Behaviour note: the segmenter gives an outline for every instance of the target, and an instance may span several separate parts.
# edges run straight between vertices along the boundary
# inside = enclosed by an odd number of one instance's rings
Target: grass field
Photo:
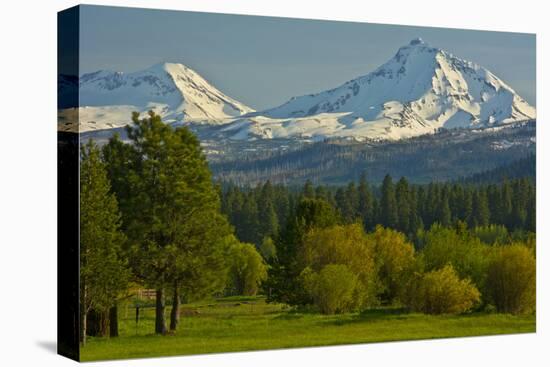
[[[135,309],[120,310],[120,337],[111,339],[105,338],[90,338],[88,344],[80,350],[83,361],[180,355],[329,345],[421,339],[535,332],[535,316],[517,316],[479,313],[457,316],[431,316],[420,314],[405,313],[401,310],[387,308],[372,310],[366,312],[327,316],[314,313],[296,312],[281,305],[266,304],[261,297],[241,297],[223,299],[207,302],[184,305],[180,324],[176,334],[164,336],[154,335],[154,308],[142,309],[140,322],[136,329]]]

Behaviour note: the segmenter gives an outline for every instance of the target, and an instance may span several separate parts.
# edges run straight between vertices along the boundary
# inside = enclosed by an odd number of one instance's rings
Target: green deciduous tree
[[[431,314],[456,314],[465,312],[471,309],[479,302],[480,294],[477,288],[467,279],[460,279],[457,273],[451,265],[447,265],[441,269],[422,274],[417,274],[415,279],[412,279],[409,284],[408,295],[405,299],[408,306],[413,310]]]
[[[336,264],[345,265],[358,278],[359,286],[354,289],[353,301],[356,307],[361,308],[378,303],[377,295],[380,290],[374,244],[366,235],[361,224],[357,223],[349,225],[339,225],[323,228],[313,228],[305,237],[298,255],[298,261],[301,269],[309,268],[315,272],[320,272],[322,268],[330,264]]]
[[[334,207],[324,200],[320,199],[312,199],[304,198],[298,204],[294,214],[290,217],[277,240],[276,245],[277,259],[270,265],[268,281],[266,283],[266,292],[268,295],[268,301],[273,301],[282,302],[295,305],[306,303],[309,299],[303,288],[297,278],[305,267],[297,261],[297,256],[302,246],[305,235],[314,228],[327,228],[340,222],[340,218]]]
[[[354,297],[357,289],[360,285],[357,275],[352,272],[346,265],[340,264],[330,264],[323,267],[318,273],[314,272],[309,268],[305,269],[302,274],[302,281],[306,290],[311,296],[314,302],[318,307],[321,313],[326,314],[331,314],[353,310],[356,304]]]
[[[256,295],[262,282],[266,280],[267,276],[267,266],[253,244],[241,243],[233,237],[229,249],[228,257],[229,267],[229,286],[235,294],[250,296]]]
[[[277,256],[275,243],[271,237],[265,237],[259,247],[259,252],[262,256],[266,262],[271,262],[276,260]]]
[[[489,264],[486,288],[489,297],[494,304],[498,311],[503,312],[517,314],[534,312],[536,302],[536,263],[535,258],[531,250],[520,244],[516,244],[499,247],[495,249],[496,253]]]
[[[394,230],[388,229],[378,226],[374,232],[367,235],[367,239],[374,244],[374,252],[378,270],[378,275],[382,287],[381,294],[383,301],[392,303],[397,300],[402,293],[407,280],[411,276],[414,269],[415,261],[414,247],[406,239],[405,235]]]
[[[476,227],[472,229],[472,233],[482,241],[486,244],[507,244],[510,240],[510,236],[508,231],[505,226],[501,225],[491,224],[491,225],[480,227]]]
[[[447,228],[436,224],[428,231],[424,233],[422,240],[425,244],[422,253],[426,268],[428,271],[440,269],[446,265],[451,264],[461,278],[471,278],[474,283],[479,289],[483,289],[488,263],[491,248],[482,243],[477,237],[473,236],[464,228],[462,229]]]

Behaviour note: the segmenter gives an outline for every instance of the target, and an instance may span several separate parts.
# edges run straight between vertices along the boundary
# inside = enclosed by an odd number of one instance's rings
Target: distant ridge
[[[535,179],[536,175],[536,158],[535,154],[530,154],[529,156],[514,161],[490,170],[488,170],[460,179],[459,182],[477,184],[485,184],[498,183],[504,180],[510,180],[520,178],[530,178]]]

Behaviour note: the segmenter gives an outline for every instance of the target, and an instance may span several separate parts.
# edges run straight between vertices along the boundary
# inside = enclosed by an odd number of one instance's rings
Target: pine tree
[[[128,171],[125,178],[126,190],[132,194],[124,198],[123,213],[128,235],[132,243],[131,256],[134,274],[148,286],[156,289],[156,304],[155,333],[165,334],[167,329],[164,313],[166,292],[171,290],[176,311],[179,304],[180,292],[188,294],[199,294],[211,292],[223,288],[224,260],[223,238],[231,232],[221,212],[218,193],[212,182],[208,165],[196,137],[185,127],[175,129],[163,123],[158,115],[150,112],[148,118],[140,119],[136,112],[133,116],[134,125],[127,128],[128,136],[132,142],[130,146],[133,151],[129,154]],[[178,321],[173,319],[171,323],[175,329]],[[112,147],[117,144],[113,140],[108,144]]]
[[[397,229],[406,234],[410,233],[411,207],[411,202],[409,186],[407,179],[403,177],[397,182],[395,191],[398,217],[397,225],[396,229]]]
[[[465,192],[464,201],[464,205],[463,209],[464,215],[464,221],[466,221],[471,227],[475,226],[473,225],[474,211],[474,202],[473,204],[474,198],[473,193],[470,189]]]
[[[396,228],[398,223],[398,214],[397,207],[394,184],[390,175],[386,175],[383,181],[381,191],[382,189],[382,195],[380,201],[380,221],[383,226],[391,228]]]
[[[513,208],[512,203],[512,188],[509,181],[505,180],[501,185],[500,196],[500,203],[498,217],[498,223],[502,224],[511,229],[511,217]]]
[[[257,202],[253,192],[251,191],[245,194],[241,214],[241,220],[242,224],[239,231],[237,233],[238,238],[242,242],[253,243],[257,244],[261,240],[260,229],[259,212]]]
[[[423,229],[423,224],[422,219],[419,213],[419,209],[418,199],[419,195],[417,190],[415,187],[411,187],[410,194],[410,219],[409,221],[410,225],[410,229],[409,233],[412,238],[416,238],[415,237],[418,231]]]
[[[80,318],[81,343],[86,344],[87,322],[87,316],[92,309],[106,318],[109,310],[116,305],[117,298],[126,288],[129,275],[126,258],[122,248],[125,238],[120,229],[120,215],[117,201],[111,189],[104,163],[100,160],[100,152],[92,139],[81,148],[80,183],[80,303],[81,307]],[[117,320],[111,320],[114,325]]]
[[[273,188],[269,180],[262,186],[258,201],[258,216],[259,234],[258,243],[255,243],[258,248],[267,236],[273,238],[278,234],[279,225],[278,218],[275,210],[274,201],[274,195]]]
[[[440,202],[439,209],[438,222],[443,226],[449,226],[451,225],[452,215],[451,210],[449,204],[449,195],[446,189],[442,194],[441,200]]]
[[[374,229],[375,225],[374,204],[373,196],[370,188],[366,179],[366,175],[363,173],[360,178],[358,190],[358,214],[362,220],[365,230],[369,230]]]
[[[315,191],[312,182],[308,179],[304,185],[303,192],[303,197],[308,198],[314,198],[315,196]]]
[[[293,216],[290,218],[278,239],[276,245],[276,251],[277,257],[268,271],[268,279],[265,285],[268,302],[282,302],[293,305],[303,304],[309,299],[298,278],[302,270],[297,261],[297,255],[303,241],[305,234],[313,228],[324,228],[332,226],[340,222],[340,218],[334,208],[324,200],[303,198],[300,202],[297,207]]]
[[[524,228],[527,220],[528,191],[528,184],[527,180],[523,179],[519,179],[514,182],[513,189],[513,205],[510,225],[511,229],[520,229]]]
[[[325,186],[320,185],[315,188],[315,198],[324,200],[328,201],[328,197],[329,193]]]
[[[473,201],[473,212],[472,210],[473,223],[472,223],[474,227],[479,226],[488,226],[490,219],[490,213],[489,208],[486,191],[482,188],[474,192]]]
[[[340,188],[337,190],[335,198],[341,215],[345,223],[352,223],[357,216],[357,211],[356,207],[359,201],[358,197],[358,193],[354,183],[352,182],[345,188]]]

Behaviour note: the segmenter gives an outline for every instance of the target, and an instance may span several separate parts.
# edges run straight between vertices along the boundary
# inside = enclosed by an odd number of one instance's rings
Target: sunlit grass
[[[162,336],[154,335],[154,308],[145,308],[140,311],[140,321],[136,327],[134,308],[122,309],[120,313],[120,338],[90,338],[88,344],[81,349],[81,358],[86,361],[108,359],[135,358],[225,352],[359,343],[469,336],[535,332],[535,316],[517,316],[479,313],[455,316],[433,316],[404,312],[403,310],[388,308],[372,310],[366,312],[327,316],[315,313],[297,312],[279,304],[266,304],[261,297],[235,297],[184,305],[180,324],[177,332],[172,335]]]

